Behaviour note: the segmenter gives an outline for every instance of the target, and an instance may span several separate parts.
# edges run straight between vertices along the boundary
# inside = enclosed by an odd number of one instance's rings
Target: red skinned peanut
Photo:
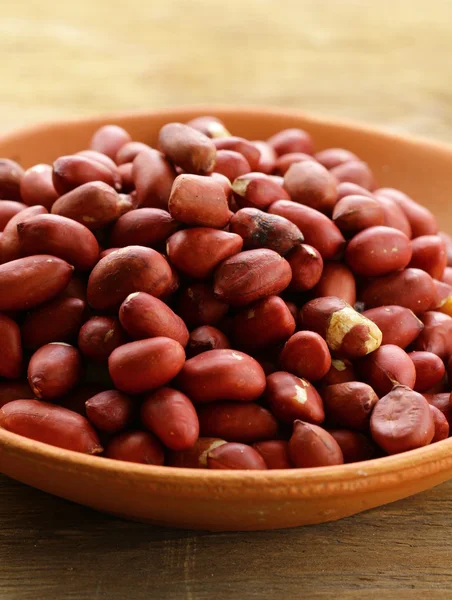
[[[20,202],[14,201],[2,200],[0,203],[0,232],[2,232],[9,221],[13,217],[23,210],[27,209],[27,205]]]
[[[118,347],[126,343],[127,340],[118,320],[112,317],[106,316],[98,316],[90,318],[81,328],[78,337],[78,346],[83,355],[87,356],[89,359],[100,362],[106,362],[111,353]]]
[[[337,200],[337,182],[327,169],[315,161],[305,161],[292,164],[284,175],[284,188],[288,193],[292,201],[305,205],[322,212],[330,214]]]
[[[381,396],[388,394],[395,385],[401,385],[413,389],[416,381],[416,370],[412,360],[406,352],[399,347],[391,344],[387,344],[382,346],[369,355],[359,361],[358,369],[363,377],[373,388],[378,395]]]
[[[275,438],[278,428],[278,424],[276,420],[268,410],[254,403],[226,402],[215,402],[200,408],[198,412],[201,436],[217,437],[230,442],[250,443]]]
[[[445,268],[447,265],[447,257],[446,246],[443,240],[437,235],[426,235],[415,238],[412,242],[412,257],[410,262],[410,266],[424,270],[436,279],[441,279]]]
[[[213,140],[217,150],[217,159],[215,167],[215,171],[218,171],[218,157],[219,155],[218,150],[231,150],[241,154],[245,158],[248,163],[250,170],[254,171],[258,165],[260,157],[260,152],[252,143],[245,139],[235,136],[227,136],[225,137],[218,137]]]
[[[179,343],[172,339],[164,337],[156,337],[126,344],[115,349],[111,354],[108,361],[110,375],[116,388],[126,393],[133,394],[138,394],[155,389],[170,382],[181,370],[185,361],[185,353],[183,348]]]
[[[132,398],[116,390],[106,390],[88,399],[85,404],[86,415],[88,419],[98,430],[112,434],[120,432],[128,426],[132,419],[135,407],[135,403]]]
[[[20,245],[17,227],[18,224],[41,214],[47,214],[47,210],[44,206],[36,205],[23,210],[16,214],[8,221],[2,234],[0,234],[0,264],[20,258]]]
[[[343,464],[344,460],[340,447],[332,435],[324,429],[315,425],[298,420],[294,422],[294,430],[289,442],[289,451],[291,460],[295,467],[301,468],[305,468],[336,465]]]
[[[262,470],[267,469],[265,462],[261,455],[252,447],[244,444],[234,443],[228,443],[218,446],[207,454],[207,463],[209,469],[226,469],[239,470],[243,469],[250,470]]]
[[[434,353],[444,361],[452,354],[452,318],[447,315],[440,312],[432,311],[428,311],[421,317],[425,327],[415,341],[415,350],[425,351]]]
[[[288,442],[284,440],[268,440],[264,441],[253,443],[253,448],[262,456],[268,469],[285,469],[292,468],[289,455],[289,449]]]
[[[12,160],[3,157],[0,161],[0,200],[4,199],[6,200],[21,201],[20,188],[20,183],[24,173],[24,171],[18,163]]]
[[[204,325],[193,330],[190,335],[186,351],[187,353],[187,357],[190,358],[207,351],[219,349],[230,349],[230,344],[228,338],[220,330],[208,325]]]
[[[271,374],[267,378],[267,383],[266,398],[270,409],[277,419],[285,423],[291,424],[295,419],[302,419],[310,423],[321,424],[325,417],[322,400],[315,388],[307,381],[287,372],[279,371]]]
[[[213,289],[211,285],[204,283],[194,283],[181,292],[177,308],[177,312],[185,322],[189,328],[193,328],[203,325],[216,325],[225,317],[229,307],[226,303],[215,297]]]
[[[332,219],[344,235],[351,236],[370,227],[384,225],[384,212],[380,203],[375,199],[370,197],[359,195],[350,195],[342,198],[335,204],[332,215]]]
[[[323,379],[321,381],[322,385],[326,386],[349,382],[353,382],[357,380],[357,376],[354,370],[353,366],[351,362],[346,360],[332,359],[330,369]]]
[[[271,177],[259,172],[250,172],[239,177],[232,182],[232,189],[236,202],[240,208],[254,208],[262,210],[266,210],[270,205],[278,200],[285,199],[290,200],[290,197],[279,182],[275,182]]]
[[[325,387],[322,392],[322,397],[328,421],[335,426],[366,431],[369,427],[370,416],[375,405],[378,401],[378,397],[372,387],[364,383],[357,381],[351,381],[353,382],[341,383]]]
[[[326,342],[319,334],[311,331],[300,331],[291,336],[284,346],[280,356],[280,362],[283,369],[309,381],[317,381],[323,378],[328,372],[331,366],[331,356]]]
[[[375,187],[375,183],[373,175],[367,163],[359,160],[351,160],[333,167],[330,172],[338,182],[347,182],[354,183],[368,190],[373,190]]]
[[[389,393],[379,400],[373,411],[370,422],[372,438],[380,447],[391,455],[427,445],[432,441],[435,431],[433,416],[428,403],[422,395],[401,384],[392,389]]]
[[[199,423],[197,413],[190,399],[180,391],[167,387],[162,387],[146,397],[141,407],[141,421],[144,427],[154,433],[168,449],[179,451],[191,448],[199,438]]]
[[[172,187],[168,205],[168,210],[173,218],[187,225],[209,227],[221,229],[225,227],[230,219],[228,204],[223,186],[217,181],[210,177],[203,177],[198,175],[182,174],[176,178]]]
[[[278,156],[292,152],[300,152],[313,155],[313,142],[309,133],[301,129],[295,128],[290,128],[288,129],[282,130],[270,137],[267,142],[274,150]]]
[[[353,307],[356,302],[356,285],[355,278],[351,270],[344,264],[337,262],[326,262],[323,266],[323,270],[320,279],[314,288],[312,292],[315,297],[335,296],[342,299]]]
[[[88,157],[80,155],[60,156],[53,164],[53,173],[52,178],[55,189],[60,196],[86,183],[96,181],[101,181],[120,191],[122,186],[121,178],[117,169],[113,170],[107,166],[98,161]]]
[[[226,441],[216,438],[204,437],[200,437],[191,448],[181,451],[173,451],[168,453],[167,465],[171,466],[189,468],[207,468],[207,456],[210,450],[212,450],[218,446],[226,443]]]
[[[424,328],[424,324],[410,309],[396,305],[391,305],[387,306],[382,306],[364,311],[362,315],[374,322],[378,326],[382,333],[382,344],[394,344],[404,349],[408,346],[417,338]]]
[[[159,133],[159,149],[175,164],[182,168],[185,172],[203,175],[210,173],[214,169],[216,157],[216,149],[214,144],[211,139],[199,131],[189,126],[178,123],[168,123],[162,127]]]
[[[16,322],[4,314],[0,314],[0,338],[1,342],[0,351],[0,376],[10,379],[19,379],[22,369],[22,346],[20,330]]]
[[[312,162],[313,158],[311,155],[304,153],[297,152],[293,152],[282,155],[278,158],[275,164],[275,172],[279,175],[283,177],[292,164],[300,162],[308,161]]]
[[[41,205],[50,210],[53,204],[59,196],[54,187],[52,176],[53,170],[50,164],[38,164],[25,171],[20,183],[20,194],[23,202],[30,206]]]
[[[125,299],[120,308],[119,315],[120,322],[125,331],[134,339],[143,339],[157,337],[161,336],[170,338],[175,340],[185,347],[187,345],[189,334],[186,326],[182,319],[172,311],[170,307],[160,300],[144,292],[137,292],[130,295]]]
[[[348,162],[353,161],[359,160],[358,156],[352,152],[346,149],[342,148],[328,148],[315,154],[314,158],[327,169],[331,169],[337,166]]]
[[[414,389],[418,392],[426,392],[442,380],[445,374],[445,369],[444,364],[440,358],[431,352],[419,351],[409,352],[408,355],[412,360],[416,370],[416,379]]]
[[[222,121],[216,117],[208,115],[210,116],[205,116],[197,117],[187,122],[187,125],[199,131],[210,138],[214,139],[215,141],[219,139],[232,137]]]
[[[141,151],[133,158],[132,173],[132,179],[136,190],[138,206],[142,208],[155,208],[168,210],[168,203],[172,187],[177,174],[174,168],[161,152],[150,148],[146,148]]]
[[[122,433],[111,439],[106,448],[105,457],[130,462],[155,465],[164,465],[164,451],[159,441],[151,433],[142,431],[131,431]]]
[[[12,401],[22,399],[34,399],[35,396],[30,387],[27,381],[17,381],[12,381],[0,382],[0,408]]]
[[[250,172],[251,168],[247,160],[241,153],[231,150],[221,149],[223,150],[217,150],[215,166],[214,168],[216,173],[220,173],[226,177],[232,182],[238,177]]]
[[[307,244],[302,244],[294,248],[287,258],[292,271],[292,279],[289,287],[291,290],[299,292],[311,289],[320,281],[324,266],[323,260],[319,252],[313,247]]]
[[[99,128],[94,134],[90,143],[90,148],[98,152],[105,154],[114,160],[118,152],[124,145],[132,141],[130,134],[124,129],[116,125],[106,125]]]
[[[420,205],[401,191],[391,188],[381,188],[375,191],[376,198],[385,197],[390,199],[400,207],[408,219],[412,232],[412,237],[416,238],[420,236],[427,235],[436,234],[438,230],[437,221],[433,214],[426,208]]]
[[[31,358],[28,367],[28,381],[33,391],[38,398],[46,400],[53,400],[61,397],[73,389],[77,384],[81,375],[81,358],[78,350],[74,347],[65,343],[55,342],[43,346],[36,351]]]
[[[62,448],[87,454],[98,454],[102,452],[102,448],[96,432],[84,417],[63,407],[36,400],[18,399],[0,408],[0,427],[12,432],[34,440]]]
[[[435,429],[435,433],[431,443],[443,440],[448,438],[450,429],[448,421],[444,415],[439,409],[432,405],[430,405],[430,409],[433,417]]]
[[[219,400],[234,400],[248,402],[255,400],[261,396],[265,389],[266,383],[264,371],[257,361],[247,354],[234,350],[222,349],[205,352],[187,360],[179,376],[178,381],[181,389],[195,402],[211,402]]]
[[[330,429],[328,431],[336,441],[340,447],[343,454],[344,462],[345,464],[369,460],[375,457],[377,453],[377,448],[365,435],[359,432],[342,429]]]
[[[178,222],[174,220],[166,210],[155,208],[139,208],[122,215],[114,225],[109,238],[110,246],[118,248],[133,245],[145,246],[155,248],[163,244],[167,239],[171,235],[177,230],[179,226]]]

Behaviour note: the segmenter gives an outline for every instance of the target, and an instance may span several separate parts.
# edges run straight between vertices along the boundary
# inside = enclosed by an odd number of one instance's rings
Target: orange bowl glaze
[[[318,523],[334,520],[415,494],[447,480],[452,476],[452,439],[401,454],[360,463],[320,468],[265,471],[214,471],[140,465],[80,454],[33,441],[0,429],[0,471],[15,479],[66,499],[129,519],[169,526],[213,530],[262,530]],[[452,213],[449,208],[449,196],[452,185],[452,148],[433,142],[406,137],[351,123],[323,119],[285,110],[250,107],[201,106],[147,112],[120,114],[41,125],[4,136],[0,141],[0,156],[18,160],[25,168],[39,162],[51,162],[60,155],[73,153],[87,147],[92,133],[103,124],[116,123],[126,128],[136,140],[155,144],[158,131],[168,121],[187,121],[202,114],[213,114],[221,118],[229,130],[250,139],[265,139],[282,128],[301,127],[313,134],[317,150],[329,147],[346,147],[370,163],[379,186],[395,186],[433,210],[444,230],[452,230]]]

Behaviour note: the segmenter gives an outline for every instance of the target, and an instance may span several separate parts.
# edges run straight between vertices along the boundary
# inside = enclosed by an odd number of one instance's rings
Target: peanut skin
[[[342,451],[333,436],[319,426],[297,420],[294,424],[293,434],[289,442],[289,450],[290,458],[295,467],[302,468],[337,465],[344,463]]]
[[[227,443],[216,447],[207,454],[207,463],[209,469],[227,469],[238,470],[242,469],[251,470],[263,470],[268,469],[262,456],[253,448],[244,444],[234,443]]]

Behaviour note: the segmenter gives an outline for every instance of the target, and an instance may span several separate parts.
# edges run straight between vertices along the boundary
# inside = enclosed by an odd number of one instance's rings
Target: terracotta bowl
[[[0,429],[0,470],[6,475],[45,491],[90,507],[126,518],[162,525],[196,529],[223,530],[265,530],[331,521],[420,492],[445,481],[452,476],[452,438],[406,453],[365,462],[325,468],[269,471],[215,471],[148,466],[83,455],[33,441]],[[452,180],[452,148],[428,141],[399,136],[359,125],[310,117],[302,113],[252,107],[244,108],[210,106],[118,115],[43,125],[11,134],[0,140],[0,156],[16,159],[26,167],[39,162],[51,162],[59,155],[72,153],[86,147],[93,131],[102,124],[113,122],[124,126],[135,139],[154,144],[160,127],[167,121],[186,121],[201,114],[214,114],[222,118],[232,132],[253,139],[264,139],[282,128],[303,127],[312,133],[318,149],[335,146],[346,147],[370,163],[380,185],[398,187],[430,208],[439,218],[442,228],[452,230],[452,214],[449,209]]]

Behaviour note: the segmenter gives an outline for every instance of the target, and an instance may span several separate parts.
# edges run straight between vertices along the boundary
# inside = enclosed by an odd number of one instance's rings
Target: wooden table
[[[291,0],[230,0],[221,3],[214,0],[127,0],[79,0],[71,2],[17,0],[2,3],[0,26],[1,77],[0,88],[0,131],[41,120],[125,109],[205,102],[273,104],[376,123],[390,128],[448,140],[452,139],[452,97],[450,73],[452,3],[448,0]],[[171,531],[116,520],[60,500],[0,477],[0,598],[6,600],[160,599],[183,600],[292,598],[400,599],[452,597],[451,559],[452,555],[452,482],[413,498],[332,524],[282,531],[244,534]]]

